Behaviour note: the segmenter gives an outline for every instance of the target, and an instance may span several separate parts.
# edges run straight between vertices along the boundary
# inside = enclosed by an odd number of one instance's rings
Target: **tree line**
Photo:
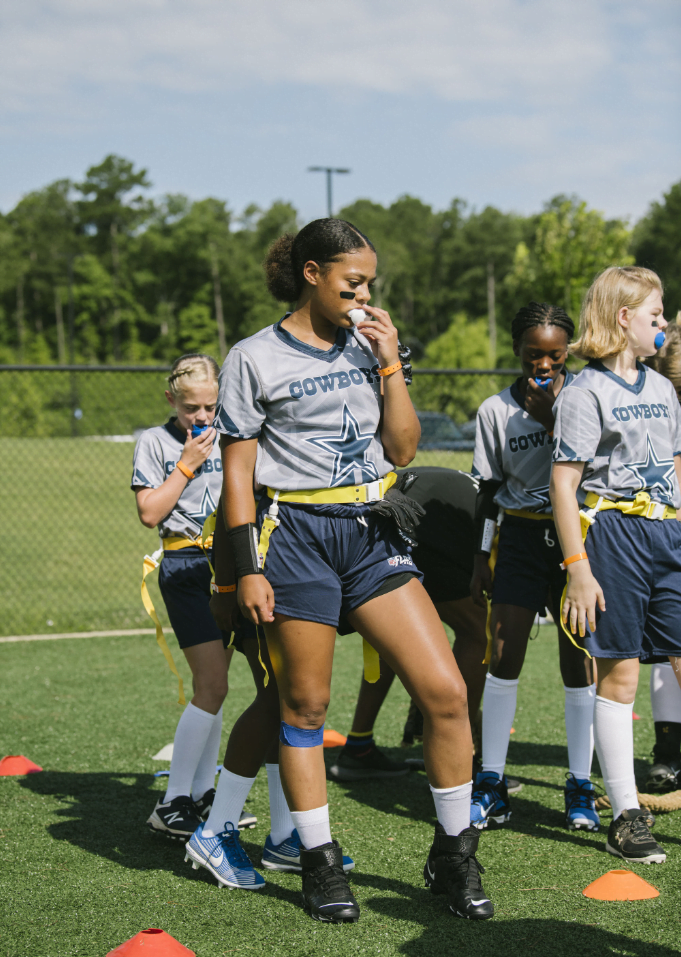
[[[279,318],[283,309],[265,290],[261,265],[270,243],[284,231],[294,231],[301,225],[293,205],[279,200],[264,210],[252,204],[238,216],[222,199],[191,200],[180,194],[151,199],[148,171],[119,156],[109,155],[78,182],[59,180],[22,198],[12,211],[0,217],[0,363],[167,363],[183,351],[206,351],[220,358],[235,342]],[[363,198],[338,212],[372,238],[380,256],[373,303],[388,309],[421,365],[495,367],[513,364],[508,328],[516,309],[531,298],[561,304],[577,320],[581,298],[596,273],[608,265],[636,262],[657,269],[666,285],[666,317],[674,317],[681,304],[681,181],[634,226],[620,219],[609,220],[575,196],[555,196],[535,215],[523,216],[489,207],[477,211],[458,198],[440,212],[413,196],[403,196],[387,207]]]

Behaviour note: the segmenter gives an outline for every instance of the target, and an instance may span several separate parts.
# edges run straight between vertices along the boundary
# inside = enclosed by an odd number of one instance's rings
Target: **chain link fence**
[[[167,421],[170,411],[164,395],[169,366],[78,366],[0,366],[0,495],[3,506],[4,543],[0,574],[0,633],[4,636],[150,627],[139,594],[143,556],[159,547],[156,533],[141,526],[129,486],[134,442],[138,431]],[[471,421],[480,402],[510,383],[517,370],[445,370],[416,370],[411,392],[417,409],[424,410],[422,444],[414,464],[469,469],[472,461]],[[151,595],[163,621],[164,608],[153,576]]]

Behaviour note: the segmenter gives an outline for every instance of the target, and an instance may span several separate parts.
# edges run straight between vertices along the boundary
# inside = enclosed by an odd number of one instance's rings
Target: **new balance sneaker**
[[[649,770],[645,786],[646,793],[667,793],[679,789],[681,778],[681,761],[677,758],[658,755],[653,751],[654,758],[658,758]]]
[[[186,845],[185,861],[191,861],[193,869],[204,868],[212,874],[221,886],[251,890],[262,890],[265,885],[264,879],[255,869],[239,840],[239,832],[230,822],[226,822],[224,831],[212,837],[203,837],[204,824],[202,822]]]
[[[351,781],[380,778],[393,778],[406,775],[410,769],[409,765],[404,762],[397,762],[393,761],[380,751],[373,740],[367,747],[346,746],[341,750],[336,764],[329,768],[329,774],[335,779],[341,781]]]
[[[566,778],[566,783],[564,791],[566,818],[566,823],[569,830],[577,830],[598,831],[600,824],[600,820],[595,807],[595,787],[589,779],[578,779],[571,773],[567,773]]]
[[[190,797],[185,795],[180,795],[166,803],[158,801],[151,815],[146,822],[148,827],[154,832],[163,834],[171,839],[187,841],[202,822],[194,803]]]
[[[517,794],[521,792],[523,788],[523,784],[516,779],[509,777],[505,776],[504,780],[505,780],[508,795],[513,795]]]
[[[479,829],[486,828],[491,820],[498,825],[507,822],[511,815],[511,810],[505,778],[501,778],[495,772],[484,771],[477,774],[473,787],[471,803],[471,825]]]
[[[194,805],[199,816],[204,823],[207,821],[214,801],[216,789],[211,787],[199,800],[194,801]],[[253,829],[257,823],[257,817],[244,811],[241,816],[238,826],[240,830],[248,828]]]
[[[402,747],[409,747],[416,743],[422,742],[423,738],[423,715],[413,701],[411,701],[407,719],[404,728],[403,734]]]
[[[623,811],[618,818],[612,821],[609,828],[606,846],[606,851],[625,860],[640,863],[663,863],[667,859],[664,849],[653,839],[646,821],[648,811],[637,808]]]
[[[450,909],[456,916],[476,920],[490,919],[494,913],[494,907],[484,891],[480,877],[484,870],[475,857],[479,840],[479,831],[474,827],[470,827],[457,836],[447,835],[441,825],[437,823],[433,842],[424,869],[424,877],[426,884],[434,894],[447,894]]]
[[[273,844],[270,834],[267,836],[262,856],[262,866],[268,869],[292,872],[302,872],[302,867],[300,861],[301,840],[295,828],[291,835],[278,845]],[[347,872],[355,868],[355,863],[349,856],[343,855],[343,870]]]
[[[303,885],[302,890],[303,906],[305,910],[314,920],[330,923],[356,923],[359,917],[359,905],[350,890],[344,870],[342,849],[336,840],[312,849],[300,848],[300,857]]]

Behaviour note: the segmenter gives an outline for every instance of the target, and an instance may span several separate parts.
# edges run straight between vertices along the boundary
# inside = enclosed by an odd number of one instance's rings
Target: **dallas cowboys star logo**
[[[333,472],[330,487],[374,481],[379,478],[376,466],[367,457],[366,453],[376,433],[362,433],[358,421],[344,403],[341,430],[337,435],[326,435],[305,439],[310,443],[333,455]],[[362,474],[359,480],[356,475],[358,471]]]
[[[647,435],[645,460],[642,462],[623,465],[625,468],[631,471],[640,483],[640,489],[650,489],[659,488],[670,501],[675,491],[671,479],[675,472],[673,459],[663,460],[658,458],[649,435]]]
[[[208,488],[206,487],[203,494],[200,506],[198,511],[190,512],[186,512],[189,516],[202,526],[206,518],[215,510],[216,506]]]

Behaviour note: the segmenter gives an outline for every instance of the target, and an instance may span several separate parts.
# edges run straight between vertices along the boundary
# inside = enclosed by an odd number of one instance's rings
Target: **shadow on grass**
[[[402,944],[396,952],[412,957],[430,957],[461,952],[469,957],[487,957],[491,953],[498,953],[508,957],[525,957],[529,953],[544,957],[549,954],[553,957],[602,957],[625,954],[635,957],[671,957],[679,954],[678,950],[601,929],[584,915],[584,922],[523,918],[508,920],[501,910],[492,921],[474,922],[455,918],[448,909],[447,897],[436,897],[425,890],[400,881],[367,874],[355,874],[352,882],[368,890],[373,889],[383,894],[398,895],[373,897],[362,894],[362,907],[395,921],[410,921],[423,926],[423,932],[420,936]],[[641,907],[642,913],[648,902],[638,904],[624,903],[604,906]],[[595,922],[598,918],[598,911],[589,910],[588,914]]]

